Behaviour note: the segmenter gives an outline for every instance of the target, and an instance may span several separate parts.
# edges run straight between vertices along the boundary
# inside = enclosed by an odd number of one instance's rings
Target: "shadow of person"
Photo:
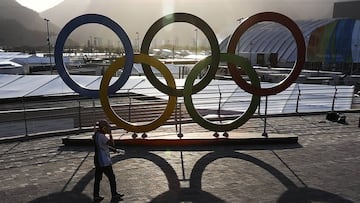
[[[30,203],[65,203],[63,202],[70,203],[88,203],[93,202],[91,198],[81,193],[74,191],[65,191],[67,192],[63,192],[53,193],[39,198],[29,202]]]
[[[94,169],[92,169],[84,176],[78,181],[71,191],[65,191],[66,188],[77,172],[77,169],[75,172],[70,178],[61,191],[61,192],[52,193],[46,196],[40,197],[32,201],[29,202],[32,203],[65,203],[63,202],[70,203],[89,203],[94,201],[88,196],[82,193],[89,182],[93,179],[94,173]],[[79,167],[82,165],[80,163]]]
[[[124,200],[121,198],[120,199],[112,198],[110,201],[110,203],[118,203]]]

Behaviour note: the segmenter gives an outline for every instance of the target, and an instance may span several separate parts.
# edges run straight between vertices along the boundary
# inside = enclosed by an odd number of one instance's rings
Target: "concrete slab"
[[[133,138],[133,133],[117,133],[113,134],[115,144],[118,146],[152,146],[156,147],[163,146],[197,146],[220,145],[244,144],[248,145],[265,144],[297,144],[298,136],[291,134],[279,134],[273,133],[264,138],[261,133],[249,132],[244,133],[238,132],[229,132],[227,136],[222,133],[218,133],[217,137],[214,136],[214,132],[196,132],[183,134],[181,138],[176,133],[156,132],[151,132],[146,134],[147,138],[142,138],[142,134],[137,134],[137,138]],[[87,134],[88,135],[81,135],[71,136],[63,139],[63,144],[71,146],[72,145],[92,145],[92,140],[91,135]]]

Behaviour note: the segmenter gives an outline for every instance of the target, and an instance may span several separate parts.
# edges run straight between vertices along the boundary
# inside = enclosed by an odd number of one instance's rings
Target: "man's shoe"
[[[94,202],[100,202],[105,198],[101,196],[97,196],[93,198]]]
[[[123,194],[117,193],[111,197],[114,199],[120,199],[125,195]]]

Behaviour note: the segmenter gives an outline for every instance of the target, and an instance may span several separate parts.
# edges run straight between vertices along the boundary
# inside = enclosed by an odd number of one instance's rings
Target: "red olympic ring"
[[[305,62],[306,48],[305,41],[302,33],[296,23],[286,16],[278,13],[272,12],[265,12],[263,13],[259,13],[252,16],[243,21],[237,28],[231,37],[229,41],[227,52],[230,53],[235,53],[236,48],[241,36],[246,32],[249,28],[257,23],[265,21],[271,21],[276,22],[284,26],[289,29],[295,39],[297,47],[297,59],[290,74],[282,81],[275,86],[268,88],[259,88],[252,85],[246,82],[241,76],[240,72],[234,64],[228,63],[229,71],[233,77],[234,81],[243,89],[247,92],[253,94],[261,96],[273,95],[281,92],[288,88],[298,77]]]

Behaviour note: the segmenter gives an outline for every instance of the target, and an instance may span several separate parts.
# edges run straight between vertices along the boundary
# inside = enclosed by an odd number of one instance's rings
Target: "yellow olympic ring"
[[[125,58],[121,57],[111,64],[104,74],[101,81],[100,90],[100,100],[105,113],[111,121],[120,127],[128,131],[137,133],[146,132],[153,130],[159,127],[164,124],[171,115],[176,106],[177,98],[176,96],[170,96],[166,107],[162,115],[150,123],[142,125],[136,125],[126,121],[117,115],[110,105],[108,97],[108,86],[110,81],[112,77],[119,68],[124,66],[125,62]],[[134,55],[134,62],[141,63],[145,63],[154,67],[161,72],[166,80],[168,87],[175,88],[176,86],[174,78],[172,74],[163,63],[158,60],[157,59],[144,54]]]

